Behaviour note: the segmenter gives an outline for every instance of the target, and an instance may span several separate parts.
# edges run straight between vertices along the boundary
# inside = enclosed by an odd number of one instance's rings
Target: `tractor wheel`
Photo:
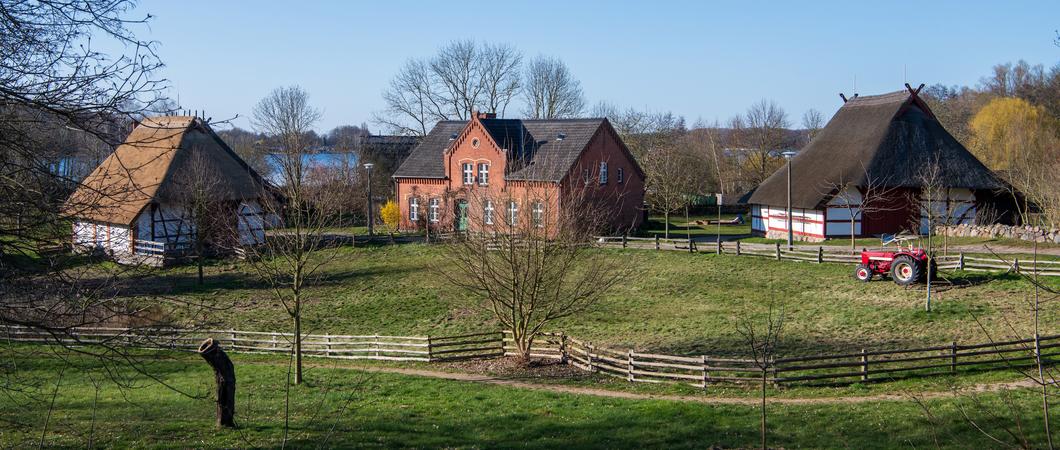
[[[863,282],[868,282],[872,280],[873,274],[872,269],[867,266],[863,264],[857,264],[855,271],[855,278]]]
[[[902,286],[908,286],[914,284],[920,279],[921,273],[921,269],[920,264],[911,257],[907,255],[901,255],[892,260],[891,271],[891,276],[895,283]]]

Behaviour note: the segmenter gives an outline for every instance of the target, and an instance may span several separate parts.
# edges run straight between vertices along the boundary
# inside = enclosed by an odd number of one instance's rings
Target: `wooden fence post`
[[[703,384],[703,388],[706,389],[708,385],[709,375],[706,355],[701,355],[701,360],[703,375],[702,380]]]
[[[325,338],[325,355],[326,357],[330,357],[332,348],[331,343],[331,335],[329,334],[324,336]]]
[[[569,364],[568,352],[567,347],[567,336],[561,332],[560,335],[560,355],[562,364]]]
[[[722,242],[719,235],[717,242],[716,254],[721,255],[723,251],[722,244]]]
[[[956,373],[957,363],[957,355],[958,347],[956,341],[952,341],[951,344],[951,373]]]
[[[776,260],[779,261],[781,260],[781,250],[780,243],[778,242],[776,243],[775,244],[775,248]]]
[[[861,353],[861,359],[862,373],[861,378],[863,381],[869,379],[868,366],[869,362],[868,359],[867,350],[862,348]]]
[[[958,264],[958,269],[960,270],[964,270],[965,266],[965,260],[964,253],[960,251],[959,255]]]
[[[735,240],[735,250],[736,256],[740,256],[741,254],[741,243],[738,239],[736,242]]]
[[[278,349],[278,337],[276,332],[272,332],[271,335],[271,343],[270,347],[275,350]]]
[[[594,367],[592,351],[592,347],[593,347],[591,342],[586,342],[585,346],[586,352],[586,356],[588,364],[588,369],[590,373],[595,373]]]
[[[629,349],[628,354],[628,364],[627,373],[628,375],[627,380],[633,383],[634,379],[634,374],[633,372],[634,368],[633,351]]]
[[[1011,271],[1018,273],[1020,272],[1020,268],[1019,261],[1018,257],[1014,258],[1012,267]]]
[[[371,346],[372,349],[374,350],[373,355],[378,358],[379,354],[378,335],[373,335],[373,340]]]
[[[433,345],[431,336],[429,334],[426,336],[427,344],[427,358],[429,362],[433,360]],[[502,334],[502,352],[503,350],[503,332]]]
[[[622,247],[623,249],[627,248],[627,237],[624,233],[622,236]]]
[[[823,246],[819,246],[818,250],[817,259],[817,263],[819,264],[823,263]]]
[[[658,234],[657,233],[654,237],[655,241],[655,250],[660,250],[660,239]]]

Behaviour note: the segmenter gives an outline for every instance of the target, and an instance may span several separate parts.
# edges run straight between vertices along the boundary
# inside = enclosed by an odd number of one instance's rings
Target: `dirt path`
[[[752,406],[759,404],[760,400],[752,397],[711,397],[703,396],[636,393],[595,388],[534,383],[508,378],[470,373],[448,372],[420,369],[372,366],[344,367],[347,368],[377,373],[388,373],[448,380],[478,383],[557,393],[639,400],[658,400],[703,403],[707,404]],[[921,400],[948,398],[954,395],[954,391],[936,391],[905,394],[901,393],[843,397],[769,398],[769,404],[809,405],[820,404],[850,404],[887,401],[911,401],[914,397]],[[1033,387],[1030,381],[981,384],[961,389],[958,393],[976,393],[993,392],[1011,389]],[[333,366],[316,365],[320,367],[335,367]]]

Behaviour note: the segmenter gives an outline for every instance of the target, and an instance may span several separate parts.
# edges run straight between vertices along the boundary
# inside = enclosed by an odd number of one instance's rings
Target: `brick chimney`
[[[481,120],[484,119],[496,119],[496,113],[489,113],[479,112],[475,114],[477,114],[477,118]]]

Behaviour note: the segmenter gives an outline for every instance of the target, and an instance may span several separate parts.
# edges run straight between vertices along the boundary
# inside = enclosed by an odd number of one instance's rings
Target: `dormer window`
[[[462,163],[463,179],[463,185],[472,185],[474,182],[474,165],[471,163]]]
[[[478,181],[479,185],[483,186],[487,186],[489,183],[489,163],[478,163]]]

